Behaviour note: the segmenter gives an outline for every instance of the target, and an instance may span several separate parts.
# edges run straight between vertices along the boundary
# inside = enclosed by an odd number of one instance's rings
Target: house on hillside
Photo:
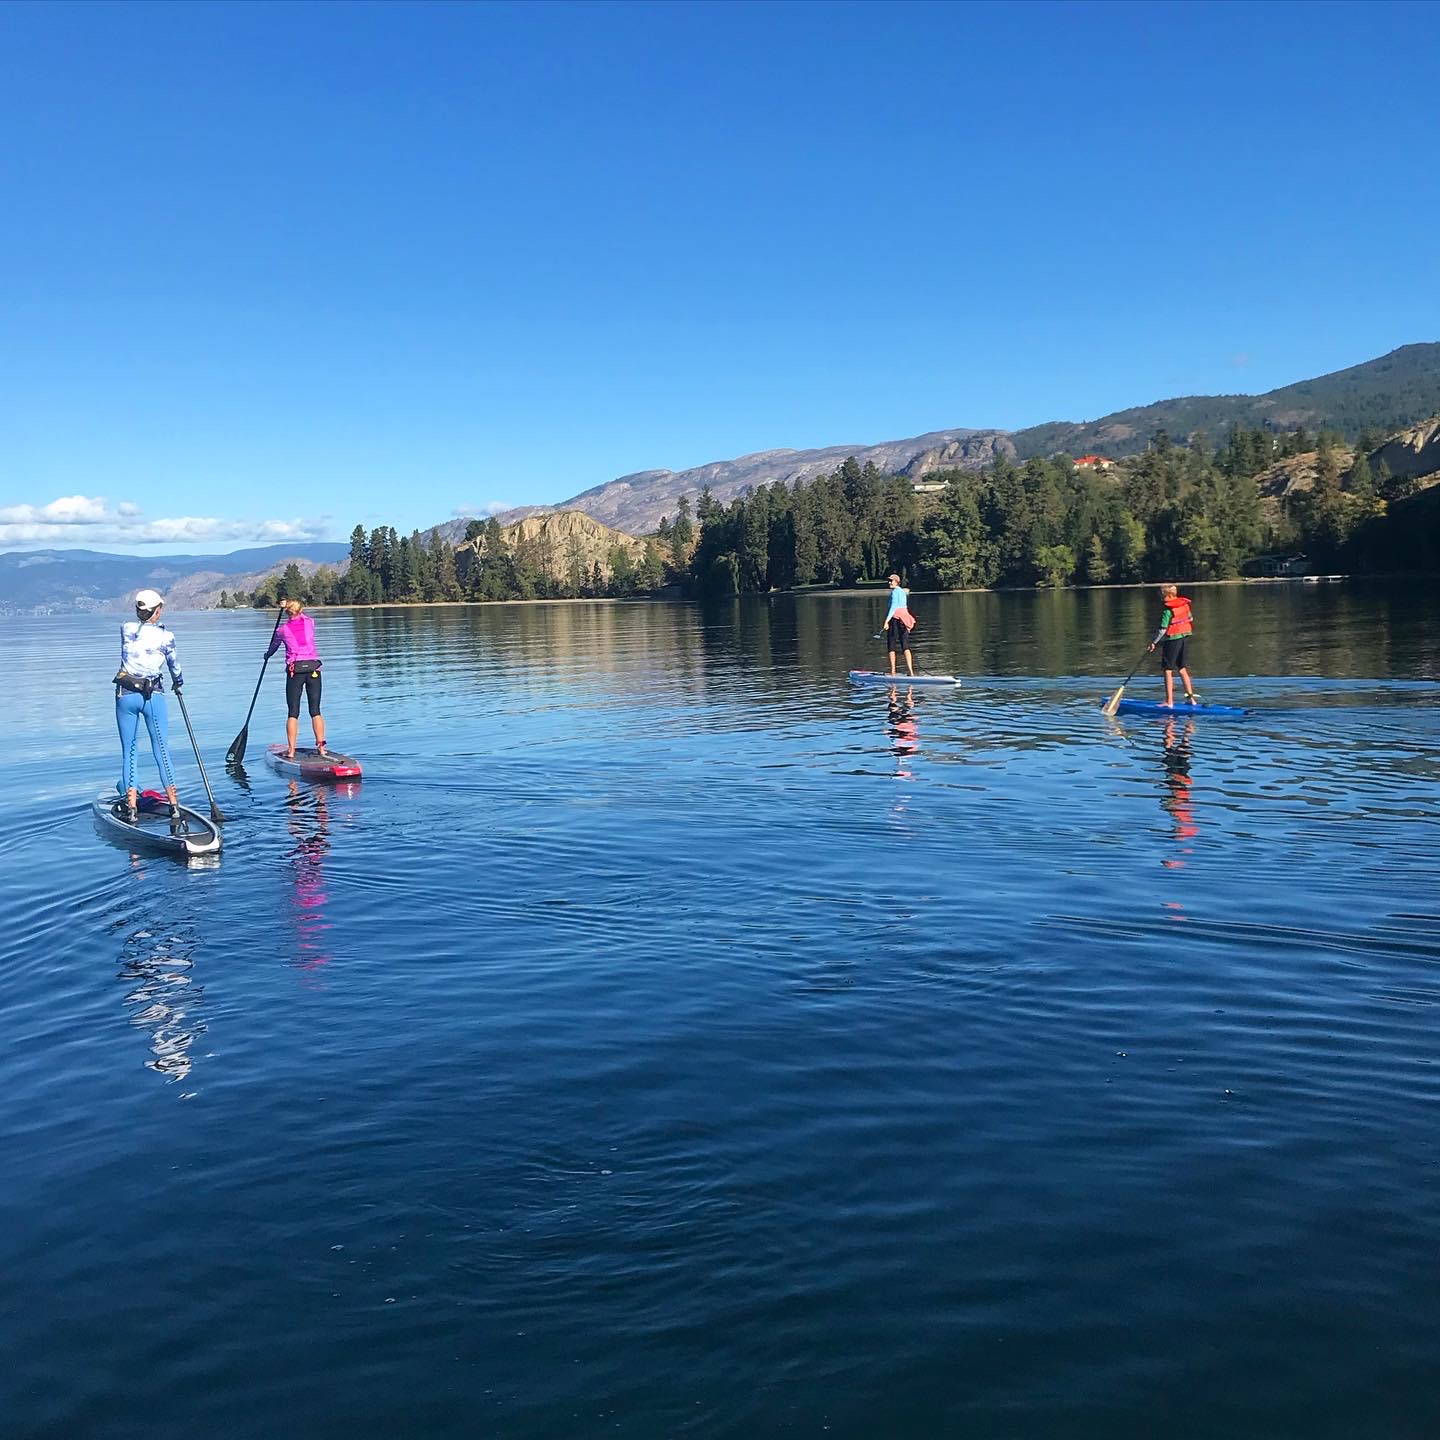
[[[1314,567],[1304,554],[1286,555],[1269,555],[1254,557],[1242,565],[1242,573],[1253,578],[1296,578],[1313,574]]]
[[[939,482],[924,480],[917,480],[912,482],[912,488],[915,495],[937,494],[943,492],[946,488],[946,482]]]
[[[1115,462],[1110,458],[1097,455],[1085,455],[1073,461],[1076,469],[1091,469],[1103,471],[1108,471],[1114,468]]]

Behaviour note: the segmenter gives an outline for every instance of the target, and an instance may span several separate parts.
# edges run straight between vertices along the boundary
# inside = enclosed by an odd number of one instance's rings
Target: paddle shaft
[[[227,764],[238,764],[243,759],[248,738],[248,726],[260,691],[270,656],[268,652],[262,661],[262,666],[244,723],[228,751],[226,756]],[[284,610],[282,606],[278,613],[272,633],[272,641],[284,615]]]
[[[215,801],[210,787],[181,688],[177,686],[172,690],[179,705],[197,762],[210,806],[212,820],[217,824],[223,823],[224,817]]]
[[[1103,713],[1113,716],[1126,688],[1137,671],[1144,662],[1152,647],[1147,645],[1146,650],[1142,652],[1135,664],[1122,683],[1103,708]]]
[[[1122,689],[1129,684],[1134,675],[1145,661],[1145,660],[1151,648],[1147,644],[1147,649],[1142,653],[1122,683]]]

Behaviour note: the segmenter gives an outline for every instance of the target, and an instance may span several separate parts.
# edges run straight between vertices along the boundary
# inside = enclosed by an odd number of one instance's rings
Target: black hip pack
[[[290,676],[304,680],[320,673],[322,662],[318,660],[298,660],[286,666],[287,672]]]
[[[147,701],[156,691],[163,692],[164,687],[159,677],[134,677],[122,668],[115,674],[114,681],[118,691],[127,691],[140,694]]]

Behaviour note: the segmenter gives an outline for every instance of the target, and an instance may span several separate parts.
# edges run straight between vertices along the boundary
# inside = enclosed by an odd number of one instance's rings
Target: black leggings
[[[320,669],[316,668],[308,673],[287,673],[286,684],[286,695],[289,719],[298,719],[300,711],[300,699],[303,690],[306,697],[310,716],[315,717],[321,713],[321,700],[322,686]]]

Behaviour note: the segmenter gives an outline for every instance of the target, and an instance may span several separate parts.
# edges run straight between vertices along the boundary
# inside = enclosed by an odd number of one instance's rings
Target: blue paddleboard
[[[1180,717],[1200,715],[1237,718],[1253,714],[1249,708],[1202,703],[1194,704],[1182,701],[1169,706],[1159,702],[1122,698],[1117,708],[1119,713],[1173,717]]]
[[[849,678],[853,683],[905,686],[957,687],[962,683],[956,676],[923,674],[910,676],[902,674],[898,675],[868,670],[850,670]]]

